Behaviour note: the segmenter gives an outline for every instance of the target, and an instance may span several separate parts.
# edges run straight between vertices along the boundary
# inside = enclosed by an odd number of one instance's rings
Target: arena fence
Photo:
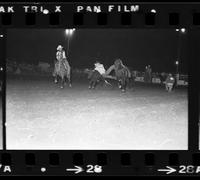
[[[40,75],[47,75],[47,76],[52,74],[54,66],[51,64],[40,62],[39,61],[38,65],[33,65],[24,63],[20,64],[17,64],[13,61],[7,61],[7,65],[6,69],[8,74],[29,75],[35,75],[33,74]],[[157,84],[165,84],[165,80],[169,73],[167,72],[157,73],[159,72],[153,72],[151,75],[151,79],[150,83]],[[178,76],[174,74],[175,79],[176,77],[177,85],[182,86],[187,86],[188,84],[188,75],[182,74],[178,74]],[[132,70],[131,73],[136,82],[146,82],[145,79],[145,72],[134,70]],[[78,77],[85,76],[85,69],[73,68],[72,69],[72,73]]]

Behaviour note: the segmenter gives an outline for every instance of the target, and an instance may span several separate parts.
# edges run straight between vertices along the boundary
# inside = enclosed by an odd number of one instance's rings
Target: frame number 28
[[[102,173],[103,169],[102,170],[102,166],[96,165],[87,165],[87,169],[86,172],[89,173]]]

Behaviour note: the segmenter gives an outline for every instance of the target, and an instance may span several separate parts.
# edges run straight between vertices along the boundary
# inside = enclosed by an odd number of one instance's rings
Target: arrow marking
[[[76,168],[66,169],[66,171],[74,171],[75,173],[76,174],[77,174],[84,171],[82,167],[77,166],[73,166]]]
[[[166,174],[170,174],[176,172],[176,169],[173,168],[169,166],[166,166],[167,169],[158,169],[159,172],[166,172]]]

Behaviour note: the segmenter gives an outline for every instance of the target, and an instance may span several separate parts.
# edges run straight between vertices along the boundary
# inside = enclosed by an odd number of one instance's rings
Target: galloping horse
[[[58,77],[62,78],[61,79],[61,88],[64,88],[65,82],[66,84],[66,79],[68,79],[69,85],[69,87],[73,86],[71,84],[71,66],[70,68],[68,61],[65,59],[61,59],[63,60],[57,60],[55,64],[53,75],[55,79],[54,80],[55,83],[58,83]],[[68,62],[68,65],[65,64],[67,64]]]

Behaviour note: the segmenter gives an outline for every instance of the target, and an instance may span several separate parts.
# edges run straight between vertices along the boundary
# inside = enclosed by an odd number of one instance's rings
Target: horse
[[[112,86],[109,82],[104,79],[106,78],[102,76],[98,71],[94,70],[85,69],[85,73],[89,74],[88,75],[89,83],[89,89],[95,89],[95,88],[99,82],[103,82],[105,84]]]
[[[71,67],[68,65],[70,64],[66,65],[68,62],[66,61],[68,60],[59,60],[58,62],[58,59],[55,63],[54,72],[53,71],[54,81],[56,83],[58,83],[58,77],[62,78],[61,79],[61,88],[64,88],[64,86],[66,83],[66,79],[68,79],[69,85],[69,87],[72,87],[71,80]]]
[[[114,67],[116,78],[118,82],[118,87],[123,91],[121,92],[125,92],[128,84],[130,84],[130,80],[132,79],[132,76],[129,69],[127,68],[129,67],[124,66],[121,60],[119,59],[117,59],[114,63]]]

